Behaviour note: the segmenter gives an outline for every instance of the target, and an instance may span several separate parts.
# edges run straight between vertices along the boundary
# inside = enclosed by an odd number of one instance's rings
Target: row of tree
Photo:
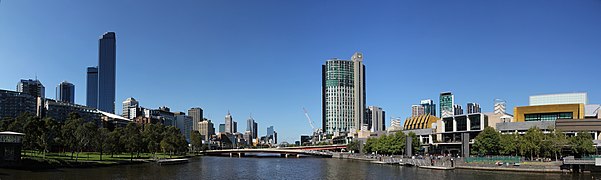
[[[553,158],[557,159],[562,156],[564,151],[567,151],[576,156],[581,156],[593,153],[596,151],[592,141],[592,136],[586,132],[581,132],[576,136],[569,137],[564,133],[559,130],[554,130],[549,133],[544,133],[539,129],[535,127],[531,128],[523,135],[513,134],[502,134],[491,127],[486,127],[479,135],[475,137],[474,143],[472,149],[472,154],[487,155],[509,155],[514,156],[518,155],[523,156],[528,156],[532,159],[542,157]]]
[[[99,152],[101,161],[103,153],[110,153],[111,157],[116,154],[125,153],[129,153],[132,161],[135,154],[139,157],[140,153],[152,153],[153,157],[158,152],[168,153],[171,155],[188,152],[188,144],[184,137],[178,128],[171,126],[164,126],[160,124],[147,124],[143,126],[132,122],[128,124],[124,128],[120,127],[109,129],[100,126],[99,122],[86,121],[76,113],[71,113],[66,120],[55,120],[51,118],[46,118],[42,119],[28,114],[24,114],[15,118],[7,118],[0,121],[0,131],[9,131],[26,133],[23,139],[23,148],[26,150],[31,150],[43,153],[44,158],[47,152],[71,152],[71,158],[77,161],[80,152]]]
[[[376,152],[379,154],[402,154],[405,152],[406,142],[406,138],[412,138],[412,144],[413,152],[416,152],[420,150],[420,142],[416,134],[412,132],[406,134],[400,131],[394,134],[390,135],[384,135],[377,138],[368,138],[362,150],[367,153]],[[348,147],[355,147],[352,143]]]

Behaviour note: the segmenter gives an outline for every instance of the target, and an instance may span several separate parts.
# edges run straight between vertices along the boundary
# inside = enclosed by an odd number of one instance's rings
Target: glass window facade
[[[562,94],[552,94],[542,95],[530,96],[529,100],[530,106],[542,105],[561,104],[587,104],[587,93],[566,93]]]
[[[469,116],[470,122],[470,130],[482,130],[481,123],[481,118],[480,114],[476,114],[478,115],[471,115]]]
[[[445,125],[444,125],[445,127],[445,131],[443,132],[453,132],[453,127],[454,125],[453,118],[443,118],[443,121]]]
[[[561,112],[559,113],[544,113],[530,114],[526,114],[524,115],[525,121],[554,121],[558,119],[573,119],[573,113],[571,112]]]
[[[457,131],[467,131],[467,117],[465,116],[459,116],[455,117],[455,120],[457,124]]]

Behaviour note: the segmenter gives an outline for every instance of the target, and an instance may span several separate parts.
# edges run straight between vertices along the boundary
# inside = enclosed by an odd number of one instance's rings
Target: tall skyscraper
[[[25,80],[23,79],[19,81],[16,88],[18,93],[19,92],[20,92],[28,94],[34,97],[38,97],[45,98],[45,88],[42,83],[38,80],[37,79],[33,80],[31,79]]]
[[[111,113],[115,113],[116,75],[116,38],[114,32],[105,32],[99,40],[99,58],[97,67],[88,67],[88,80],[87,101],[88,99],[87,105],[91,107],[95,107],[102,111]]]
[[[453,106],[453,112],[454,114],[452,115],[461,115],[463,114],[463,110],[461,105],[456,104],[454,105]]]
[[[385,111],[382,110],[382,108],[375,106],[369,106],[367,109],[366,116],[368,123],[369,121],[368,127],[371,132],[384,131],[385,129]]]
[[[66,81],[62,81],[56,88],[56,100],[58,101],[65,102],[73,104],[75,103],[75,87],[73,84]]]
[[[193,119],[194,127],[193,125],[193,130],[195,131],[199,131],[199,122],[202,122],[203,120],[203,111],[200,107],[196,107],[188,110],[188,115],[192,117]]]
[[[494,113],[497,114],[504,114],[506,111],[506,101],[505,101],[501,99],[495,99],[494,102]]]
[[[233,128],[234,122],[233,124],[233,119],[229,111],[228,111],[227,115],[225,117],[225,131],[223,132],[230,133],[234,133]]]
[[[128,98],[126,100],[122,102],[122,106],[123,110],[122,109],[123,117],[124,117],[128,119],[132,119],[136,118],[134,114],[136,114],[135,112],[139,106],[139,102],[132,97]],[[133,109],[133,113],[132,111]]]
[[[269,126],[268,128],[267,126],[267,133],[265,137],[266,137],[268,143],[270,143],[270,144],[275,142],[277,140],[273,139],[277,137],[276,136],[274,133],[275,133],[274,128],[273,126]]]
[[[425,114],[425,110],[423,106],[421,105],[412,105],[412,115],[411,115],[412,117],[419,116]]]
[[[433,100],[429,99],[425,99],[427,100],[421,100],[420,103],[421,106],[424,107],[424,113],[427,114],[434,116],[436,116],[436,104],[434,104]]]
[[[246,131],[250,131],[253,138],[259,137],[258,136],[258,125],[252,117],[249,117],[248,121],[247,119],[247,127]]]
[[[96,108],[98,107],[98,68],[96,67],[88,67],[87,70],[87,79],[86,100],[86,106]]]
[[[481,109],[478,103],[467,103],[467,110],[466,108],[467,114],[480,113],[481,113]]]
[[[328,134],[332,134],[336,132],[349,132],[352,130],[359,130],[362,124],[366,124],[365,119],[365,67],[363,64],[363,55],[357,51],[350,60],[340,60],[335,58],[326,61],[325,65],[322,65],[322,123],[324,131]]]
[[[205,121],[202,121],[198,123],[199,125],[199,132],[201,135],[203,140],[205,141],[209,141],[211,137],[211,136],[215,134],[215,129],[213,124],[210,119]]]
[[[454,95],[450,92],[444,92],[440,94],[440,112],[441,118],[453,116],[455,114],[454,111],[453,104],[454,106]]]
[[[225,124],[219,124],[219,132],[221,133],[225,133],[225,126],[226,128]]]
[[[116,76],[116,40],[114,32],[108,32],[103,35],[99,41],[99,53],[98,76],[98,109],[106,112],[113,113],[115,112]]]

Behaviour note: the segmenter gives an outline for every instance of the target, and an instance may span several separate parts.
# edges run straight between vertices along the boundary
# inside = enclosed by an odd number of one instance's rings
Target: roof
[[[26,134],[22,133],[8,131],[3,131],[5,132],[0,132],[0,135],[18,135],[22,136]]]
[[[531,128],[532,127],[536,127],[540,129],[544,129],[553,128],[555,127],[555,121],[527,121],[525,122],[505,122],[497,123],[496,125],[496,129],[500,131],[508,131],[523,130],[527,130]]]
[[[116,120],[122,120],[131,121],[131,120],[118,115],[102,111],[99,110],[97,111],[103,115]]]
[[[594,116],[596,117],[598,113],[598,111],[601,107],[601,105],[597,104],[588,104],[586,105],[585,106],[585,116],[589,117]]]

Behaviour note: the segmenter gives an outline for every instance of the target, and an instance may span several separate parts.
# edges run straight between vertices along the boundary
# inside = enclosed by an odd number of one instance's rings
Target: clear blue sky
[[[438,102],[438,94],[443,91],[453,91],[457,104],[479,102],[485,111],[491,111],[494,97],[507,100],[509,108],[527,104],[529,95],[547,93],[572,92],[588,92],[590,103],[601,103],[601,90],[599,71],[601,63],[601,0],[568,1],[564,0],[434,1],[299,1],[266,0],[250,1],[127,1],[117,0],[95,1],[66,1],[1,0],[0,5],[0,89],[14,89],[19,79],[38,77],[46,87],[46,96],[54,98],[56,84],[65,79],[76,84],[76,103],[85,104],[86,67],[96,65],[98,60],[98,36],[107,31],[116,31],[117,38],[117,111],[120,112],[121,102],[128,97],[136,97],[144,107],[155,108],[165,105],[177,111],[186,111],[191,107],[202,106],[207,117],[217,124],[223,123],[227,110],[231,111],[241,130],[246,129],[246,120],[250,113],[259,122],[260,134],[265,134],[267,125],[273,125],[278,132],[280,141],[292,142],[311,130],[301,108],[306,107],[317,126],[321,124],[321,66],[327,59],[335,57],[347,59],[356,51],[364,52],[366,70],[367,104],[381,106],[387,111],[387,126],[391,116],[405,118],[410,115],[410,106],[428,97]]]

